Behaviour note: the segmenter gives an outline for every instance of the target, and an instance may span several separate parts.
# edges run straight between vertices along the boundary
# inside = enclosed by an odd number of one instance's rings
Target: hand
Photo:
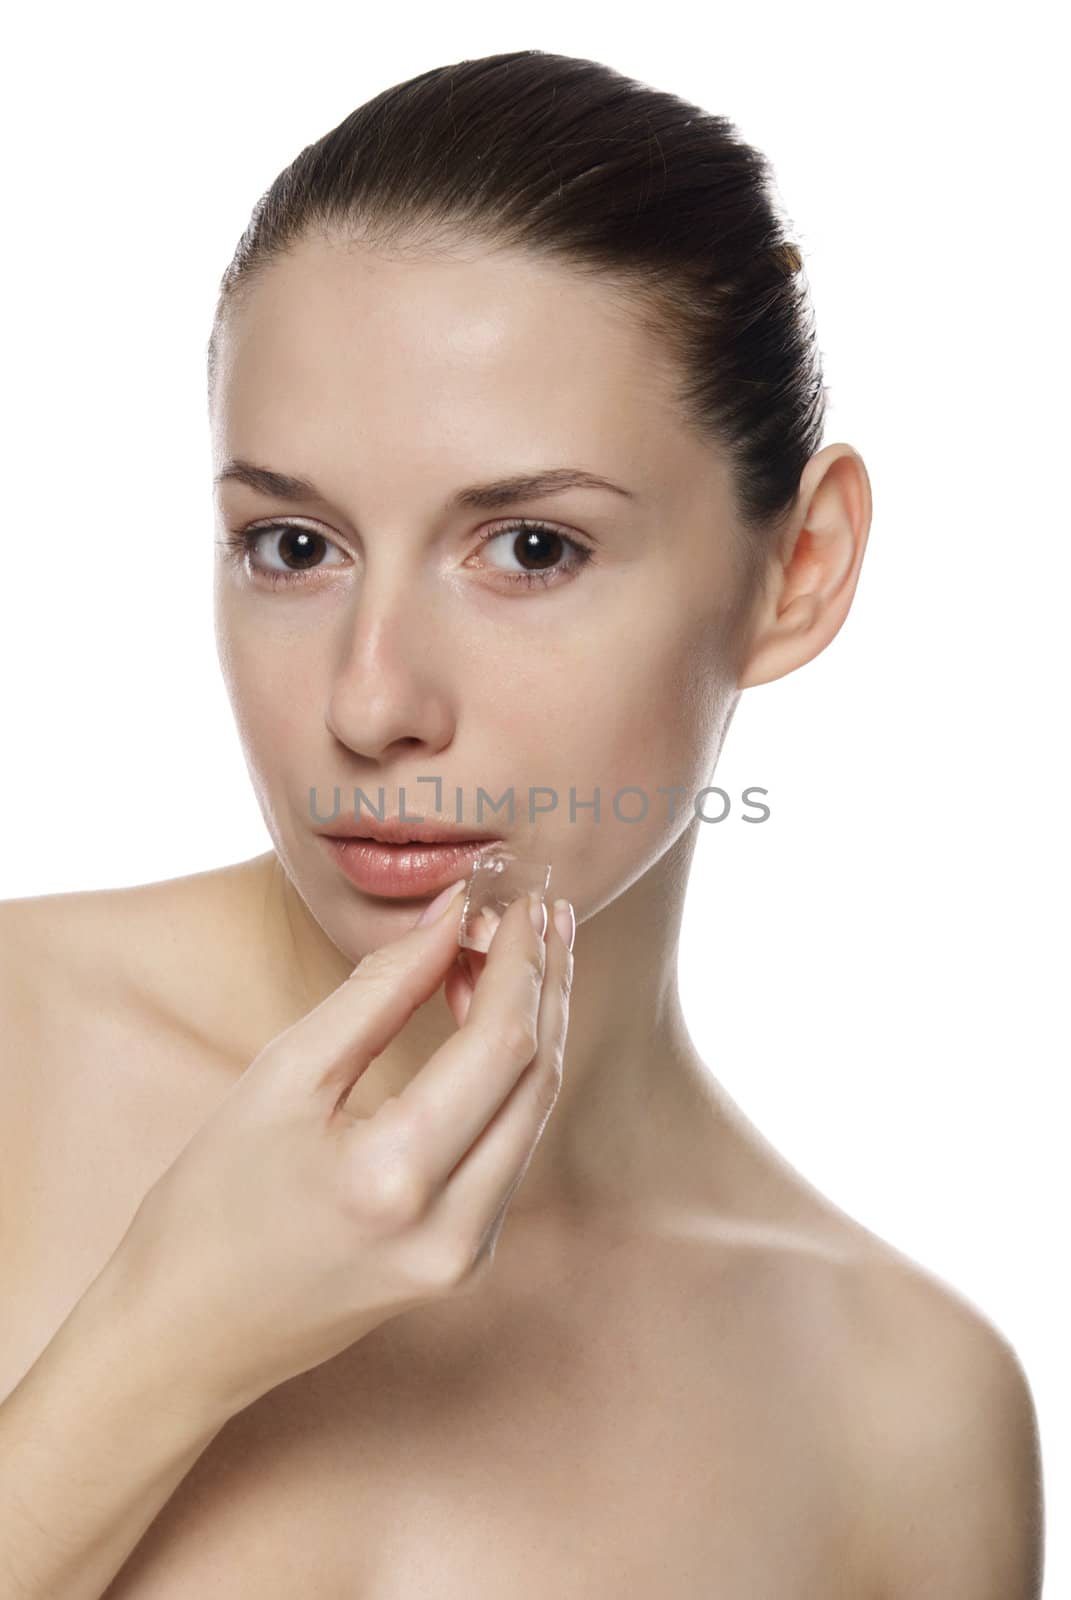
[[[438,919],[370,952],[336,991],[265,1047],[146,1195],[109,1265],[147,1316],[155,1346],[211,1404],[230,1416],[270,1389],[334,1356],[395,1314],[430,1300],[465,1292],[490,1264],[498,1231],[559,1094],[572,976],[572,954],[537,900],[521,895],[505,912],[473,981],[456,975],[460,890]],[[457,1031],[434,1052],[400,1095],[388,1098],[371,1117],[358,1119],[343,1106],[356,1080],[449,973]],[[529,903],[547,924],[545,943],[529,915]]]

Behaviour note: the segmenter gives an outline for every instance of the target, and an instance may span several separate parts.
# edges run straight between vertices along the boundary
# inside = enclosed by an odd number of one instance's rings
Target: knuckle
[[[433,1290],[444,1293],[454,1292],[466,1283],[475,1270],[477,1253],[476,1246],[465,1240],[454,1237],[446,1240],[440,1240],[428,1254],[424,1266],[425,1280]]]
[[[363,956],[351,974],[351,980],[363,987],[384,984],[394,975],[396,968],[394,953],[385,946],[377,946]]]
[[[535,1053],[538,1041],[535,1020],[529,1016],[512,1015],[497,1024],[492,1033],[492,1045],[497,1054],[511,1060],[520,1061],[530,1060]]]
[[[359,1209],[386,1231],[403,1230],[421,1221],[432,1199],[430,1184],[418,1159],[408,1122],[395,1114],[385,1118],[379,1127],[369,1126],[361,1143],[362,1156],[355,1185]],[[376,1116],[388,1109],[385,1105]]]
[[[428,1187],[424,1179],[411,1162],[399,1159],[378,1165],[365,1187],[366,1201],[373,1214],[381,1224],[396,1228],[408,1227],[419,1221],[425,1214],[429,1201]]]
[[[307,1063],[307,1052],[303,1052],[294,1029],[287,1029],[284,1033],[277,1036],[262,1050],[253,1063],[254,1067],[280,1074],[284,1080],[297,1076]]]

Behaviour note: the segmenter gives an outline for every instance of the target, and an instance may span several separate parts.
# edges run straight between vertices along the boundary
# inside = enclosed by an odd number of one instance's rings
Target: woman
[[[774,1152],[697,1057],[679,1008],[674,955],[700,806],[741,691],[805,665],[837,634],[853,599],[871,519],[869,477],[850,445],[821,445],[825,397],[800,257],[776,212],[767,165],[727,122],[593,62],[523,50],[432,70],[379,95],[298,156],[258,204],[223,281],[209,349],[209,398],[218,503],[216,615],[221,664],[273,850],[222,870],[127,890],[5,903],[7,1033],[23,1042],[4,1075],[5,1325],[0,1416],[0,1559],[22,1596],[332,1595],[1009,1596],[1035,1593],[1040,1523],[1031,1396],[1009,1343],[973,1307],[836,1208]],[[487,952],[458,954],[460,897],[489,840],[552,873],[545,905],[513,898]]]

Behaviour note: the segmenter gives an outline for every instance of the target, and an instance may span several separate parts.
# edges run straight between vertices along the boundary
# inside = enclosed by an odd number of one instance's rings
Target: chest
[[[332,1600],[491,1600],[635,1596],[642,1600],[827,1600],[862,1593],[845,1582],[838,1463],[806,1400],[734,1343],[703,1351],[698,1328],[671,1326],[681,1307],[666,1300],[662,1284],[653,1295],[670,1328],[657,1333],[641,1307],[614,1303],[612,1320],[584,1321],[563,1304],[492,1310],[433,1325],[415,1311],[384,1325],[341,1356],[273,1391],[229,1421],[180,1484],[106,1591],[106,1600],[185,1600],[202,1593],[224,1600],[290,1600],[301,1594]]]
[[[475,1297],[398,1316],[330,1362],[276,1389],[229,1421],[191,1469],[110,1585],[103,1600],[291,1600],[298,1595],[333,1600],[533,1600],[633,1596],[640,1600],[829,1600],[861,1594],[845,1562],[844,1471],[819,1372],[795,1330],[791,1292],[781,1276],[673,1239],[621,1244],[582,1236],[565,1249],[539,1248],[507,1218],[493,1271]],[[123,1076],[112,1060],[108,1093],[98,1100],[87,1077],[84,1094],[50,1116],[48,1144],[29,1142],[34,1158],[19,1180],[29,1205],[0,1252],[0,1396],[9,1391],[115,1248],[141,1195],[213,1107],[209,1086],[200,1102],[122,1099]]]
[[[659,1373],[631,1364],[633,1388],[620,1386],[626,1372],[567,1348],[553,1362],[533,1362],[523,1337],[489,1359],[448,1340],[422,1358],[402,1335],[400,1319],[344,1356],[274,1392],[231,1421],[191,1470],[109,1589],[106,1600],[178,1600],[197,1593],[223,1597],[321,1595],[327,1600],[454,1600],[634,1595],[659,1600],[832,1597],[839,1593],[835,1502],[826,1472],[807,1461],[804,1438],[776,1438],[771,1419],[758,1405],[715,1406],[679,1366]]]

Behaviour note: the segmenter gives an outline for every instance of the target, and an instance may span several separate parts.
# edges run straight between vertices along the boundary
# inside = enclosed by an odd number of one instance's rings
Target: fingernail
[[[412,925],[418,927],[427,925],[437,920],[446,910],[453,901],[457,891],[465,886],[467,879],[457,880],[445,889],[432,901],[424,909]]]
[[[541,939],[544,935],[547,923],[547,916],[545,904],[542,897],[535,890],[529,890],[528,897],[529,912],[533,927]]]
[[[554,904],[554,918],[556,929],[569,949],[573,949],[575,934],[575,913],[570,902],[565,899],[555,899]]]

